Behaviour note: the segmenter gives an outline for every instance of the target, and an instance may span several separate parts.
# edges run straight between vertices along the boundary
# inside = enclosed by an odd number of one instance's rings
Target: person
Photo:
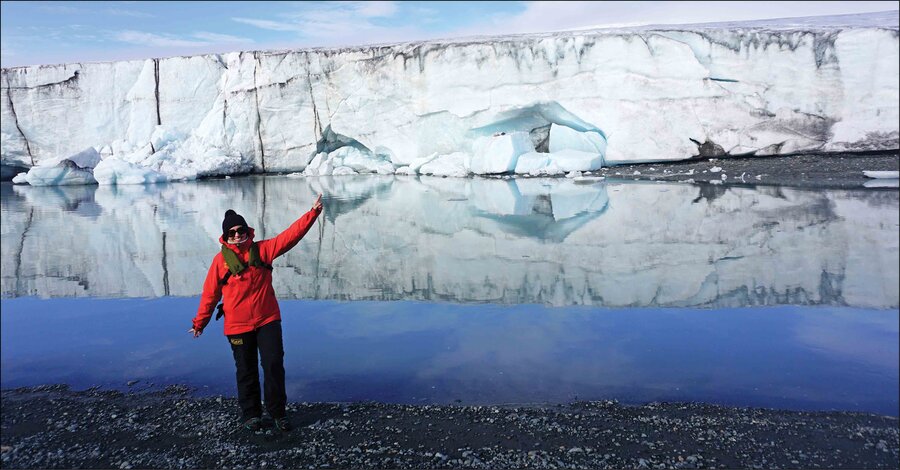
[[[241,410],[243,427],[254,432],[262,428],[262,412],[257,354],[261,360],[264,376],[265,409],[278,430],[284,432],[292,428],[286,414],[285,372],[283,365],[283,345],[280,310],[272,284],[272,263],[274,259],[290,250],[303,238],[322,211],[321,193],[311,209],[280,234],[270,239],[254,242],[254,229],[248,226],[244,218],[229,208],[222,223],[221,251],[215,255],[204,282],[199,308],[188,331],[196,338],[200,336],[210,321],[214,309],[221,298],[220,312],[224,314],[224,333],[230,342],[235,363],[239,405]]]

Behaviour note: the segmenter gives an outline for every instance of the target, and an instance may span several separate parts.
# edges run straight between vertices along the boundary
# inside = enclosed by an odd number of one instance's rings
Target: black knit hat
[[[223,237],[228,238],[228,231],[231,227],[238,226],[247,226],[244,218],[231,209],[226,211],[222,224],[222,229]]]

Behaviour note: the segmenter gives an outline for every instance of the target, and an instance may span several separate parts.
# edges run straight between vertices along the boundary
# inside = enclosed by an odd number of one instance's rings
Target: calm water
[[[155,384],[188,383],[210,393],[235,394],[230,350],[216,322],[198,341],[186,334],[226,209],[234,207],[263,238],[274,236],[310,207],[316,193],[324,192],[325,214],[295,249],[275,262],[275,289],[282,301],[289,394],[295,400],[372,400],[407,403],[561,402],[576,399],[683,400],[811,409],[848,409],[898,415],[898,245],[900,198],[896,190],[837,191],[745,186],[607,182],[598,180],[353,177],[307,179],[257,177],[152,186],[43,188],[2,185],[2,387],[52,382],[120,387],[134,378]]]

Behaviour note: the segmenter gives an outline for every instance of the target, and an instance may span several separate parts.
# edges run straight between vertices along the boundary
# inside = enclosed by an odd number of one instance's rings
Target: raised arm
[[[194,334],[195,338],[200,335],[209,322],[215,307],[221,298],[222,294],[222,288],[219,283],[224,274],[219,271],[222,263],[220,259],[221,255],[217,254],[210,267],[203,285],[200,304],[196,315],[193,320],[193,327],[189,332]]]
[[[321,193],[314,203],[311,209],[297,220],[293,224],[274,238],[259,242],[260,256],[264,262],[271,264],[275,259],[291,249],[301,240],[312,226],[322,210]]]

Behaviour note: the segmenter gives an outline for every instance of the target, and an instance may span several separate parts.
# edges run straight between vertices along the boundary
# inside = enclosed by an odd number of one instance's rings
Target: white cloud
[[[230,35],[200,31],[192,34],[193,37],[198,39],[216,43],[228,44],[241,43],[250,43],[254,42],[252,39]]]
[[[146,12],[134,10],[113,8],[104,9],[103,12],[111,15],[120,16],[124,16],[142,18],[149,18],[157,16]]]
[[[180,38],[169,35],[163,35],[130,30],[117,32],[114,36],[117,41],[144,46],[167,47],[165,48],[178,47],[199,47],[211,45],[209,41],[202,41]]]
[[[377,24],[375,20],[394,17],[399,11],[398,3],[391,1],[378,1],[368,2],[348,1],[306,5],[299,10],[281,14],[278,20],[238,17],[231,18],[235,21],[268,30],[299,33],[310,45],[319,46],[350,45],[407,40],[413,37],[422,37],[423,33],[414,26],[396,27]]]
[[[303,25],[294,23],[288,23],[276,21],[247,18],[237,17],[232,17],[231,19],[237,22],[251,25],[263,29],[278,31],[303,31]]]
[[[358,15],[365,17],[392,17],[398,10],[398,8],[395,1],[366,1],[362,2],[352,2],[351,9],[355,11]]]
[[[627,27],[654,24],[682,24],[827,15],[834,15],[891,10],[897,10],[897,2],[871,1],[841,2],[837,1],[804,2],[800,1],[765,2],[691,1],[609,1],[605,2],[561,1],[533,1],[524,3],[525,9],[519,13],[494,15],[474,24],[457,29],[448,36],[487,35],[559,31],[593,28]]]
[[[192,48],[244,43],[252,43],[253,39],[229,35],[202,31],[194,32],[188,37],[180,37],[173,35],[166,35],[129,30],[118,32],[114,34],[114,39],[122,42],[144,46],[148,46],[168,48]]]

